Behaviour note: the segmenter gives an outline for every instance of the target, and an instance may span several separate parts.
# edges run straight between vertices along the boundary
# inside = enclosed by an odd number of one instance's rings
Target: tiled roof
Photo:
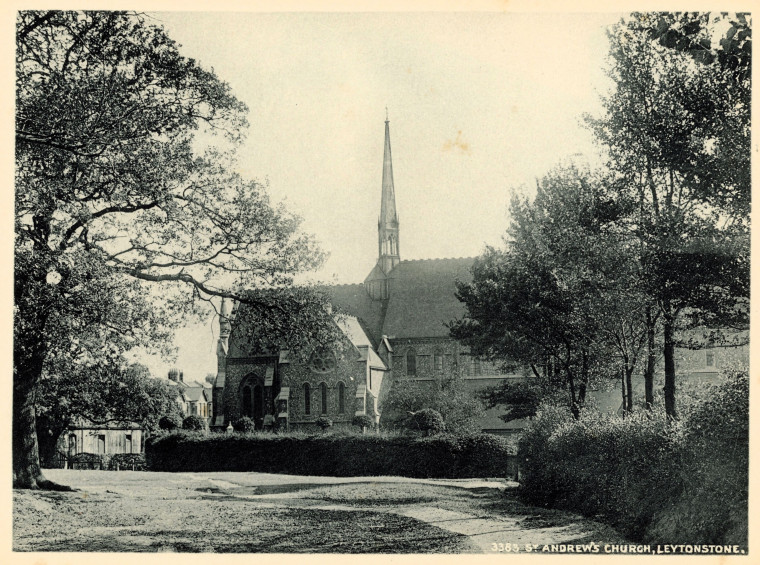
[[[187,399],[194,402],[205,401],[207,402],[209,400],[204,394],[204,387],[188,387],[183,391]]]
[[[436,337],[448,337],[449,331],[445,324],[464,315],[465,311],[464,305],[455,297],[455,280],[470,282],[471,278],[470,270],[475,258],[442,259],[402,261],[389,273],[390,282],[390,297],[381,333],[391,338]]]
[[[373,341],[373,345],[377,346],[382,334],[385,301],[373,301],[367,293],[362,284],[354,284],[350,285],[338,285],[327,287],[326,291],[330,294],[333,305],[338,313],[348,314],[358,319],[367,336]]]

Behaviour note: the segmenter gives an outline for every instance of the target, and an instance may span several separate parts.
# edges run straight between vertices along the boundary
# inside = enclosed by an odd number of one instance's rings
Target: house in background
[[[174,367],[168,373],[169,382],[176,387],[177,393],[177,401],[184,417],[193,415],[198,416],[206,420],[207,424],[211,423],[213,415],[212,388],[196,381],[184,381],[184,372]]]

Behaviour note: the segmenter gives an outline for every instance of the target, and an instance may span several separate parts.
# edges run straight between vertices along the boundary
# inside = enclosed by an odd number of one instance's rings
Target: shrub
[[[200,431],[205,430],[205,421],[200,417],[195,415],[191,415],[186,417],[182,422],[182,429],[185,430],[196,431]]]
[[[109,470],[129,470],[142,471],[146,470],[145,454],[139,453],[129,454],[125,453],[123,454],[115,454],[111,456],[109,464]]]
[[[333,426],[333,421],[330,419],[324,416],[320,416],[315,422],[318,427],[319,427],[324,431]]]
[[[352,421],[352,425],[362,429],[366,428],[370,428],[374,427],[374,419],[368,415],[362,414],[354,417]]]
[[[255,430],[255,423],[250,417],[244,416],[232,422],[232,426],[235,431],[244,433],[251,432]]]
[[[439,412],[431,409],[422,409],[412,414],[407,425],[410,430],[422,432],[426,435],[431,435],[441,433],[445,427],[443,418]]]
[[[566,409],[542,406],[521,437],[518,452],[521,468],[521,494],[531,504],[556,506],[592,516],[600,516],[632,539],[655,543],[723,544],[747,545],[748,434],[748,380],[746,372],[736,372],[723,384],[714,388],[711,396],[695,407],[683,422],[670,422],[663,413],[641,413],[621,417],[588,411],[574,421]]]
[[[149,470],[156,471],[194,472],[231,471],[299,474],[323,476],[360,476],[389,475],[424,478],[504,477],[509,466],[515,458],[513,449],[505,438],[483,434],[467,436],[448,436],[418,437],[389,434],[354,435],[321,434],[309,435],[300,433],[238,435],[216,434],[207,437],[199,434],[181,433],[149,438],[146,445],[146,454]]]
[[[70,461],[72,469],[101,470],[106,470],[109,468],[109,464],[111,457],[107,454],[80,453],[71,457]]]
[[[650,538],[665,539],[673,543],[695,543],[688,540],[699,540],[703,543],[714,544],[747,545],[748,530],[749,402],[749,379],[747,370],[730,370],[726,382],[712,388],[710,396],[693,410],[684,424],[684,433],[677,458],[680,490],[674,502],[657,513],[649,533]]]
[[[447,432],[460,434],[477,433],[481,430],[479,421],[484,414],[483,400],[466,388],[465,382],[460,378],[444,378],[430,382],[400,381],[395,383],[384,400],[383,405],[382,425],[387,428],[408,429],[410,414],[425,409],[436,410],[443,418]]]
[[[170,431],[174,430],[178,428],[182,425],[182,421],[179,416],[175,415],[168,415],[161,417],[158,423],[160,429],[163,430]]]

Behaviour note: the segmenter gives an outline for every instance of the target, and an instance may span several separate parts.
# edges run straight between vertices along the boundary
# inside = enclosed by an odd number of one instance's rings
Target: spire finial
[[[385,109],[386,113],[386,122],[390,121],[389,120],[388,115],[388,108],[386,105]]]

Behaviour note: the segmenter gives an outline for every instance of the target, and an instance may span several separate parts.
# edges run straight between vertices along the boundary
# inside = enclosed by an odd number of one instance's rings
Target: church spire
[[[396,214],[394,185],[389,128],[389,121],[386,113],[385,130],[385,138],[383,164],[381,207],[381,211],[380,220],[382,224],[388,224],[392,222],[398,222]]]
[[[399,224],[396,210],[389,128],[389,123],[386,107],[385,136],[382,180],[381,211],[378,226],[379,260],[378,264],[384,273],[389,273],[400,260],[399,245]]]

